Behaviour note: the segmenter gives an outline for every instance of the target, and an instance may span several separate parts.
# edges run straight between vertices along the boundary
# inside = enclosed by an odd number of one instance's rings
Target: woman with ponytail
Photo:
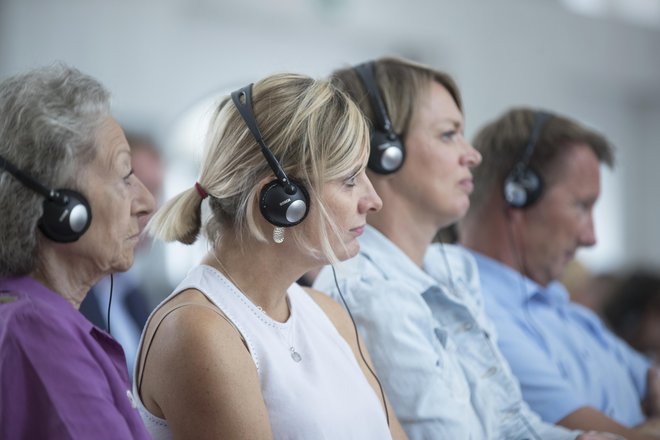
[[[381,203],[365,173],[369,149],[369,129],[355,103],[330,83],[292,74],[272,75],[223,99],[211,121],[198,181],[159,210],[147,228],[164,241],[195,242],[202,230],[211,244],[209,252],[152,315],[144,331],[134,380],[138,407],[154,438],[274,439],[369,439],[406,438],[397,421],[390,413],[374,375],[369,372],[368,355],[360,352],[355,330],[347,313],[326,295],[300,287],[294,282],[309,270],[355,256],[367,213],[380,209]],[[208,202],[210,216],[202,218],[202,204]]]

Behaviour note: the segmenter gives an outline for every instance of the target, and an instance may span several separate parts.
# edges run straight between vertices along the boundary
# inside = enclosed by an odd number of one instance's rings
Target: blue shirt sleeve
[[[614,334],[592,310],[577,304],[571,304],[570,310],[576,317],[576,319],[580,319],[585,323],[584,325],[592,328],[592,332],[599,337],[604,339],[614,355],[621,363],[625,365],[641,401],[646,394],[647,390],[647,373],[652,364],[649,359],[634,349],[626,342]]]
[[[563,377],[562,373],[548,352],[540,345],[530,329],[518,321],[518,317],[496,306],[489,308],[489,314],[496,325],[498,332],[498,344],[502,352],[507,359],[512,370],[521,385],[524,400],[545,420],[555,424],[565,417],[582,407],[587,406],[587,402],[579,397],[569,382]]]

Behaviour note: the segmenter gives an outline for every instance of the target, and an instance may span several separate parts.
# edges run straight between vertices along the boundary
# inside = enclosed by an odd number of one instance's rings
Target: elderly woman
[[[78,312],[79,305],[92,285],[105,275],[128,269],[132,265],[134,249],[148,216],[154,209],[154,199],[132,172],[130,150],[122,130],[109,113],[109,94],[96,80],[74,69],[59,65],[11,77],[0,84],[0,243],[0,439],[51,438],[138,439],[149,438],[131,396],[123,349],[106,333],[95,327]]]

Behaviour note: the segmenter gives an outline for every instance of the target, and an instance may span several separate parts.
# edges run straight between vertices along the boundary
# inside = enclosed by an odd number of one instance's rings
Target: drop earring
[[[283,242],[284,240],[284,229],[283,227],[276,226],[273,230],[273,240],[274,242],[279,244]]]

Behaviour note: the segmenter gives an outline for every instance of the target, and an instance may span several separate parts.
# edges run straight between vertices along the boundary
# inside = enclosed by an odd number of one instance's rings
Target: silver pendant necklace
[[[294,346],[293,339],[295,329],[294,327],[295,321],[292,320],[290,324],[289,332],[287,340],[287,344],[289,347],[290,355],[293,361],[297,363],[301,362],[302,357],[296,350]],[[246,297],[245,292],[232,277],[228,271],[221,262],[214,251],[211,252],[225,277]],[[290,320],[293,319],[288,296],[286,297],[286,303]],[[260,306],[251,301],[260,312],[271,319],[267,312]],[[278,327],[278,333],[283,337],[281,330]]]

